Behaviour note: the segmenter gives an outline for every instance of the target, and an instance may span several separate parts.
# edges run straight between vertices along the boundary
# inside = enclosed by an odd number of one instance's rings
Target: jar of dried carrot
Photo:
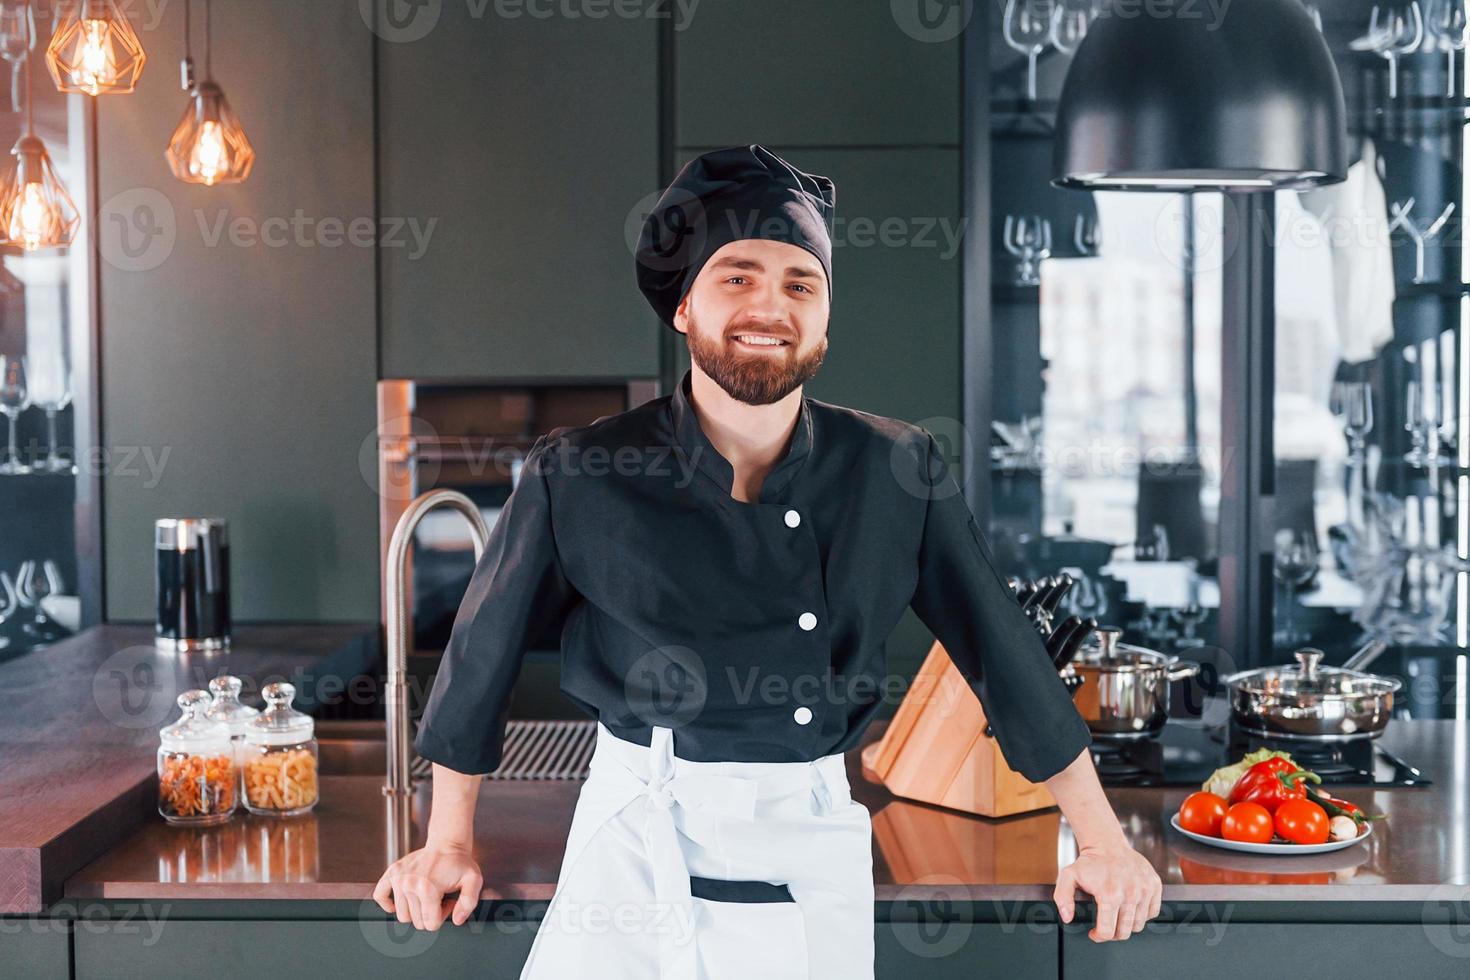
[[[261,693],[268,707],[247,724],[243,768],[244,802],[251,813],[283,816],[303,813],[313,809],[318,799],[318,746],[311,717],[293,709],[291,705],[296,689],[289,683],[277,682],[265,686]]]
[[[212,697],[205,690],[188,690],[176,698],[183,715],[178,721],[161,729],[157,763],[159,782],[159,812],[168,822],[195,826],[221,823],[229,819],[237,805],[239,780],[235,755],[227,725],[206,716]]]

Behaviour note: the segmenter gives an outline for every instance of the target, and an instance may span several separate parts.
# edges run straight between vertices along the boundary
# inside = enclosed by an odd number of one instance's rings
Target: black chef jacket
[[[762,483],[758,503],[732,498],[733,471],[702,431],[691,402],[689,372],[674,393],[584,426],[556,428],[536,441],[472,575],[428,702],[415,746],[421,756],[463,773],[487,773],[499,766],[509,699],[526,649],[560,636],[563,691],[616,735],[647,746],[653,724],[673,728],[676,755],[693,761],[808,761],[855,746],[885,699],[900,696],[905,678],[885,676],[884,641],[909,605],[944,647],[980,699],[1008,765],[1035,783],[1064,769],[1090,744],[1089,732],[1045,650],[1043,639],[1013,599],[932,435],[922,427],[804,397],[787,452]]]

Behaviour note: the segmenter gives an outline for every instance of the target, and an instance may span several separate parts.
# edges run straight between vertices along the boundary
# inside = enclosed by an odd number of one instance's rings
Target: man
[[[478,776],[499,765],[508,702],[523,652],[540,637],[561,636],[564,692],[599,720],[592,768],[578,801],[556,889],[522,977],[872,978],[873,894],[869,814],[850,795],[842,760],[880,708],[884,642],[907,605],[932,629],[980,698],[1007,763],[1055,796],[1080,846],[1077,861],[1060,871],[1054,896],[1064,922],[1072,919],[1076,886],[1099,903],[1093,940],[1125,939],[1159,912],[1160,880],[1147,861],[1131,849],[1101,790],[1087,749],[1091,739],[1037,633],[1012,598],[931,434],[915,425],[825,403],[802,394],[828,352],[834,186],[756,145],[713,151],[688,163],[644,223],[637,251],[638,284],[662,321],[686,336],[693,365],[673,394],[586,426],[556,429],[536,441],[468,587],[415,746],[434,766],[434,798],[426,845],[388,868],[374,893],[380,906],[423,929],[468,919],[483,885],[471,844]]]

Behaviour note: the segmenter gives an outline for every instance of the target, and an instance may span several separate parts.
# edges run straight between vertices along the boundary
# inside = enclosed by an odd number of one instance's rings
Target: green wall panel
[[[150,62],[134,95],[99,100],[99,158],[102,416],[109,466],[105,479],[106,613],[109,619],[152,619],[154,602],[152,522],[160,516],[223,515],[231,524],[234,617],[238,619],[371,620],[378,615],[375,473],[359,466],[359,449],[375,425],[374,230],[371,35],[355,0],[217,0],[213,6],[213,69],[259,154],[253,173],[244,184],[209,188],[177,182],[166,167],[163,149],[186,104],[175,68],[182,53],[183,4],[164,4],[140,27]]]

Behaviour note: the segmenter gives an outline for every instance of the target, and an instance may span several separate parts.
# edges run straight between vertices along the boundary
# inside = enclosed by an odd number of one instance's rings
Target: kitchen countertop
[[[298,685],[297,703],[309,711],[317,704],[344,696],[343,683],[376,664],[379,630],[377,623],[235,625],[230,650],[214,653],[176,654],[154,647],[152,625],[109,624],[92,627],[61,642],[0,664],[0,760],[0,913],[35,913],[59,897],[65,878],[156,815],[155,755],[159,728],[176,716],[175,695],[228,671],[243,678],[247,698],[258,705],[258,687],[272,679],[287,679]]]
[[[1163,898],[1172,902],[1296,901],[1407,902],[1470,898],[1470,722],[1395,719],[1383,737],[1384,744],[1425,771],[1432,785],[1399,788],[1333,787],[1335,794],[1388,816],[1366,842],[1333,853],[1284,857],[1229,852],[1192,841],[1167,826],[1188,788],[1106,788],[1131,844],[1154,864],[1164,882]],[[312,815],[280,820],[244,816],[216,829],[178,829],[155,818],[70,879],[64,893],[74,899],[366,900],[387,861],[388,816],[379,776],[326,776],[322,782],[322,802]],[[1050,901],[1058,868],[1076,855],[1071,832],[1056,809],[998,819],[975,817],[896,799],[860,775],[857,750],[847,756],[854,795],[873,812],[876,899],[881,900]],[[552,895],[579,783],[485,781],[476,814],[476,842],[486,881],[481,898],[543,901]],[[422,842],[431,787],[417,786],[411,816],[414,847]]]

